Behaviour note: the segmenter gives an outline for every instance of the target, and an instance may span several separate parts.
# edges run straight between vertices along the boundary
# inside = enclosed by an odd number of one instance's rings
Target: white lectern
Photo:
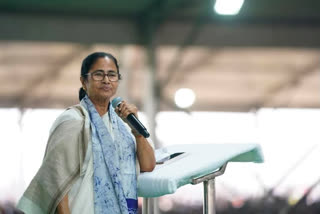
[[[197,184],[203,182],[204,186],[204,195],[203,214],[215,214],[215,177],[223,174],[228,162],[254,162],[259,163],[263,162],[263,157],[261,149],[258,144],[188,144],[186,145],[176,145],[156,150],[157,156],[163,156],[157,159],[157,163],[164,157],[163,163],[157,165],[153,172],[141,173],[138,178],[138,194],[140,197],[144,197],[142,213],[145,214],[153,214],[148,212],[148,198],[161,196],[174,193],[179,187],[188,184]]]

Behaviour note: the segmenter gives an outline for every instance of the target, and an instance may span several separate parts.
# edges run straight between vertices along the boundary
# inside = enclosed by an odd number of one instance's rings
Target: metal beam
[[[35,41],[57,41],[83,43],[101,43],[124,44],[134,44],[138,42],[136,29],[131,20],[82,17],[58,16],[39,14],[0,14],[0,40],[15,40],[22,41],[20,40]]]
[[[69,42],[92,43],[131,44],[143,44],[139,35],[135,20],[112,18],[65,17],[61,16],[22,14],[0,14],[0,40],[21,41],[21,40],[34,41],[60,41]],[[243,22],[239,23],[224,23],[207,20],[203,23],[201,34],[194,40],[192,45],[198,46],[215,47],[235,46],[242,47],[264,47],[297,47],[320,48],[320,24],[314,25],[295,25],[292,23],[247,23]],[[155,36],[154,40],[157,46],[162,45],[174,45],[181,44],[181,35],[187,35],[195,20],[187,19],[177,19],[171,18],[163,23]]]
[[[215,47],[227,47],[225,46],[234,47],[234,46],[241,47],[308,47],[313,48],[320,47],[320,26],[305,26],[262,24],[219,24],[212,22],[203,24],[201,34],[194,40],[192,45],[198,46]],[[181,36],[187,34],[190,27],[190,21],[180,22],[171,21],[165,24],[158,33],[155,41],[159,44],[173,45],[180,44]]]

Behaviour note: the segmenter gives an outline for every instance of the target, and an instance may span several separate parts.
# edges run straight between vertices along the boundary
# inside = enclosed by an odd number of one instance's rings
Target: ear
[[[83,88],[86,88],[86,79],[81,76],[80,79],[81,83]]]

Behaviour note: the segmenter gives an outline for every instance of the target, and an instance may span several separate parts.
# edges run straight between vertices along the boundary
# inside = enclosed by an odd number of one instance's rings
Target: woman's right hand
[[[64,195],[64,197],[60,202],[57,207],[58,214],[69,214],[71,213],[69,209],[68,196],[68,195],[67,193],[65,197]]]

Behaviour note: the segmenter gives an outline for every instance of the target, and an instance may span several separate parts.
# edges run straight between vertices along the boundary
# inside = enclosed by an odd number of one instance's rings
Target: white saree
[[[93,169],[93,165],[90,118],[86,109],[82,105],[77,105],[69,108],[57,118],[50,131],[46,152],[43,162],[40,168],[17,205],[18,208],[28,214],[54,214],[57,206],[66,193],[69,197],[69,206],[72,213],[94,213]],[[112,135],[111,124],[107,113],[103,117],[103,121]],[[138,174],[140,172],[138,161],[136,161],[136,168]]]

